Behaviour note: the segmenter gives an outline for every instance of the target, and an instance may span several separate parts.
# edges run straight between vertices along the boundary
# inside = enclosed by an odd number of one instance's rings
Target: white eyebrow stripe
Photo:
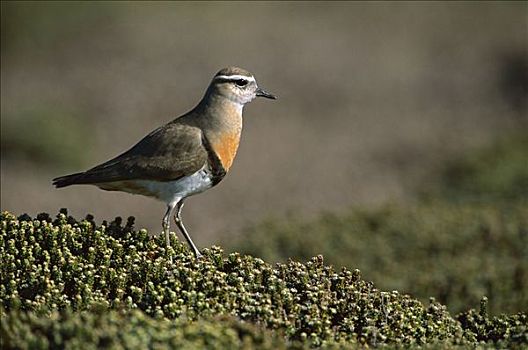
[[[237,75],[217,75],[219,76],[215,76],[214,80],[218,79],[227,80],[237,80],[242,79],[252,82],[250,81],[255,82],[255,78],[253,76]]]

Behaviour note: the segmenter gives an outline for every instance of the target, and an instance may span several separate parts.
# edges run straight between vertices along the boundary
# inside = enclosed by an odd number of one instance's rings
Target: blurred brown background
[[[291,211],[308,218],[323,211],[338,212],[352,206],[372,206],[392,200],[407,201],[418,184],[426,184],[429,176],[445,159],[479,146],[526,123],[525,80],[527,49],[527,2],[413,3],[362,2],[326,3],[216,3],[1,2],[1,209],[20,214],[55,213],[64,206],[77,218],[92,212],[98,221],[119,216],[135,215],[137,225],[158,232],[165,205],[143,197],[98,190],[94,187],[80,186],[57,190],[50,185],[53,177],[89,168],[125,150],[156,127],[189,110],[199,101],[212,76],[224,66],[237,65],[252,71],[262,87],[280,96],[278,101],[257,100],[246,107],[244,131],[238,157],[229,175],[217,188],[188,200],[183,215],[198,245],[213,245],[214,235],[230,235],[267,217],[282,217]]]

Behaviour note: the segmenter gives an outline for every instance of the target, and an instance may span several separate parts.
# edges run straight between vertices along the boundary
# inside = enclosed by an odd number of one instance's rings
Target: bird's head
[[[214,76],[208,90],[209,93],[224,97],[233,102],[242,105],[250,102],[257,97],[263,97],[271,99],[275,99],[278,98],[274,95],[265,91],[259,87],[253,75],[249,72],[243,69],[236,67],[229,67],[221,70]]]

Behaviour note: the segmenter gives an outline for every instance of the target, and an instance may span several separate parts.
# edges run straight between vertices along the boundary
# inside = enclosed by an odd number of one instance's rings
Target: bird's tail
[[[76,174],[72,174],[59,177],[53,179],[53,184],[56,188],[60,188],[76,184],[82,184],[83,182],[83,177],[84,173],[74,173]]]

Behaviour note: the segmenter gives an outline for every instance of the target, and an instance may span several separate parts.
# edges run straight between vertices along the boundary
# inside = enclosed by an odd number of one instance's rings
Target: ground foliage
[[[43,346],[88,338],[98,347],[119,330],[137,348],[165,338],[168,343],[203,341],[203,348],[233,347],[251,344],[257,348],[306,346],[345,347],[362,345],[379,346],[442,344],[452,346],[485,342],[489,344],[527,345],[526,313],[491,318],[487,315],[485,302],[479,312],[471,310],[457,318],[452,317],[444,306],[433,300],[426,305],[411,297],[395,291],[384,292],[362,278],[359,270],[335,270],[318,256],[305,263],[291,261],[273,266],[260,259],[235,253],[225,255],[218,246],[205,250],[205,258],[197,261],[189,250],[172,235],[173,249],[166,251],[161,238],[151,238],[145,230],[135,230],[132,217],[124,223],[119,219],[98,226],[90,216],[78,223],[63,210],[55,219],[44,213],[33,219],[26,215],[17,218],[8,212],[1,213],[0,258],[2,262],[0,294],[2,301],[2,341],[19,348],[29,347],[28,343],[15,343],[24,339]],[[96,323],[110,326],[91,327]],[[168,260],[167,255],[173,256],[173,264]],[[145,327],[129,327],[134,323]],[[144,337],[137,332],[149,334]]]
[[[408,293],[426,302],[432,295],[440,302],[448,306],[451,312],[462,312],[471,307],[477,307],[482,295],[488,296],[490,313],[528,311],[528,188],[528,133],[524,130],[500,138],[486,146],[452,159],[436,172],[431,172],[425,184],[418,186],[416,200],[411,204],[389,204],[377,209],[354,209],[339,214],[331,213],[309,221],[294,217],[269,220],[248,228],[237,241],[224,242],[233,250],[260,257],[270,262],[285,261],[290,258],[304,260],[316,254],[324,255],[327,262],[339,266],[358,268],[382,289],[394,289]]]
[[[471,307],[477,307],[483,295],[488,295],[491,313],[528,311],[528,224],[528,205],[519,203],[500,206],[485,204],[454,203],[437,201],[405,206],[388,205],[378,209],[364,210],[355,209],[343,214],[326,214],[315,220],[307,222],[296,218],[285,220],[269,220],[251,228],[236,242],[231,242],[231,249],[262,258],[269,262],[285,261],[288,257],[304,260],[321,253],[330,264],[358,268],[382,289],[395,289],[426,301],[432,296],[449,307],[451,312],[461,312]]]

